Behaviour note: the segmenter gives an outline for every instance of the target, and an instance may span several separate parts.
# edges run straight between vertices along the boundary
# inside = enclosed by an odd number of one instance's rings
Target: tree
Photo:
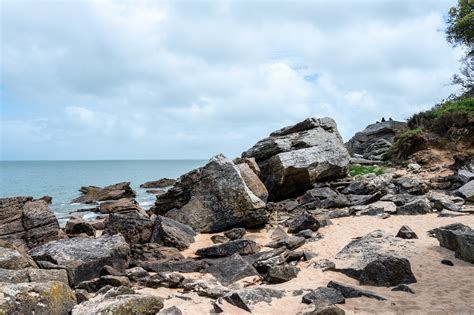
[[[458,0],[457,6],[452,7],[449,11],[447,21],[448,26],[446,30],[447,41],[454,46],[463,46],[466,50],[466,55],[461,60],[461,64],[460,73],[453,76],[452,83],[459,85],[463,88],[465,93],[469,94],[473,94],[474,88],[474,0]]]

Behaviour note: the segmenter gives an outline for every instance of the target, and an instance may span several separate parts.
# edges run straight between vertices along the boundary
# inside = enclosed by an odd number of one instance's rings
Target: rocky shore
[[[257,314],[269,314],[276,311],[281,314],[428,313],[473,314],[474,286],[474,159],[466,154],[454,154],[428,148],[417,152],[403,165],[383,158],[397,136],[406,129],[405,123],[391,120],[368,126],[344,145],[334,120],[327,118],[309,118],[299,123],[277,130],[234,159],[219,155],[212,157],[207,164],[176,179],[163,179],[141,184],[143,188],[156,188],[156,202],[150,210],[142,209],[134,199],[136,195],[128,181],[104,187],[89,186],[80,188],[82,195],[72,201],[92,205],[99,216],[91,222],[73,215],[62,229],[45,200],[22,197],[0,198],[0,314]],[[370,172],[376,165],[381,172]]]

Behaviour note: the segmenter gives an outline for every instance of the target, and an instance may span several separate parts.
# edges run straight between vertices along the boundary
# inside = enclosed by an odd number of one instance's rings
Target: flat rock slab
[[[57,240],[35,248],[29,251],[30,256],[39,264],[48,269],[66,269],[72,287],[83,281],[89,280],[98,277],[103,266],[108,265],[120,270],[124,270],[128,265],[130,252],[130,248],[123,236],[119,235],[107,236],[96,238],[74,238]]]
[[[215,245],[209,247],[198,249],[195,254],[202,257],[212,258],[230,256],[237,253],[242,255],[251,254],[257,253],[259,249],[257,243],[251,240],[243,239],[238,240],[230,241],[226,243]]]
[[[274,289],[264,288],[248,288],[234,291],[224,296],[223,299],[231,304],[252,313],[252,306],[257,303],[264,302],[270,304],[273,298],[282,298],[284,295],[284,291]]]
[[[330,304],[328,305],[335,304],[344,303],[345,299],[340,291],[333,288],[324,287],[320,287],[306,294],[302,298],[302,302],[306,304]]]
[[[356,288],[339,283],[334,281],[330,281],[327,285],[327,287],[336,289],[336,290],[340,291],[342,295],[346,298],[350,298],[361,297],[363,296],[369,298],[373,298],[379,300],[386,300],[385,298],[371,291]]]
[[[216,279],[224,285],[228,285],[233,283],[241,279],[252,276],[260,276],[256,269],[248,262],[244,259],[238,254],[235,254],[229,257],[213,259],[207,259],[206,262],[208,266],[205,268],[204,272],[212,274]]]
[[[154,314],[159,312],[163,307],[163,298],[149,295],[135,294],[127,294],[101,299],[92,299],[76,306],[72,311],[72,315],[108,314]]]

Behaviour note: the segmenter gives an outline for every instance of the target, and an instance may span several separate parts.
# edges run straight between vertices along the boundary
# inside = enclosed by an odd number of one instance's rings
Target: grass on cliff
[[[386,170],[382,167],[376,166],[370,166],[354,165],[350,165],[349,170],[349,175],[353,177],[360,175],[373,174],[380,175],[384,173],[385,171]]]
[[[431,111],[435,117],[439,117],[446,113],[462,112],[467,114],[470,119],[474,119],[474,98],[463,98],[453,101],[449,101],[442,104],[435,106]]]

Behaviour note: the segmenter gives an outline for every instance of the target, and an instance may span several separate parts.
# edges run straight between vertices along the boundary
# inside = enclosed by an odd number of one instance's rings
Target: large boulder
[[[179,250],[183,250],[189,248],[190,244],[194,242],[194,238],[196,234],[191,227],[166,217],[161,216],[157,216],[155,223],[151,240],[151,242],[155,242],[161,244],[165,246],[175,247]]]
[[[42,200],[33,201],[33,197],[13,197],[9,198],[0,198],[0,239],[7,240],[26,247],[31,248],[48,242],[53,240],[58,239],[59,224],[54,214],[48,206],[46,202]]]
[[[224,285],[229,285],[241,279],[248,277],[255,276],[259,277],[259,274],[255,268],[246,260],[238,254],[234,254],[234,255],[226,257],[221,258],[207,259],[206,262],[207,265],[203,271],[211,274],[220,282]]]
[[[0,283],[0,314],[26,314],[49,315],[58,315],[69,314],[76,304],[76,298],[74,293],[65,283],[54,281],[39,283],[41,282],[37,282],[12,284],[8,283]]]
[[[103,266],[108,265],[120,270],[125,269],[128,265],[130,252],[130,248],[122,235],[106,235],[98,238],[75,238],[58,240],[35,248],[29,251],[30,256],[42,267],[48,269],[67,269],[70,285],[74,286],[83,281],[92,279],[98,277]]]
[[[342,260],[337,266],[337,270],[347,275],[357,279],[364,285],[385,286],[394,286],[402,283],[407,284],[416,282],[416,279],[411,269],[410,261],[401,253],[405,252],[408,244],[405,240],[393,236],[381,230],[376,230],[364,236],[354,240],[348,244],[336,255],[336,259]]]
[[[259,249],[257,243],[251,240],[243,239],[237,239],[239,240],[230,241],[226,243],[214,245],[212,246],[199,249],[196,251],[196,255],[203,257],[213,258],[217,257],[221,257],[230,256],[236,253],[243,255],[252,254],[257,253]]]
[[[245,182],[237,166],[229,159],[222,155],[216,155],[206,165],[181,176],[179,181],[169,190],[165,194],[158,196],[153,210],[156,214],[163,215],[190,226],[194,230],[198,232],[219,232],[235,227],[251,227],[261,225],[267,222],[268,218],[265,208],[265,203],[252,192]]]
[[[124,198],[132,198],[136,196],[135,192],[130,186],[130,182],[123,182],[111,185],[102,188],[95,186],[89,186],[81,187],[79,191],[84,194],[83,195],[72,200],[72,203],[92,203],[100,201],[113,200]]]
[[[255,195],[263,201],[266,202],[268,197],[268,190],[256,174],[247,163],[241,163],[236,165],[238,168],[242,177],[249,188]]]
[[[0,268],[2,269],[17,270],[29,267],[36,267],[35,263],[32,259],[23,249],[19,248],[11,243],[1,240],[0,241]]]
[[[349,160],[349,155],[343,144],[334,119],[327,118],[309,118],[301,122],[274,132],[268,137],[259,141],[251,148],[242,154],[243,158],[255,158],[261,170],[260,177],[267,188],[269,193],[269,200],[281,200],[286,197],[300,195],[310,188],[317,181],[346,176]]]
[[[110,235],[121,234],[125,237],[126,241],[132,244],[149,242],[151,237],[154,223],[148,216],[136,211],[125,212],[111,213],[105,223],[106,227],[104,233]]]
[[[362,131],[356,133],[346,144],[347,148],[352,155],[357,154],[367,159],[376,160],[381,160],[384,154],[394,141],[395,137],[407,129],[407,124],[403,122],[389,120],[389,121],[382,122],[369,125]]]
[[[460,223],[455,223],[443,227],[437,228],[431,231],[435,236],[438,240],[441,246],[448,249],[455,251],[455,256],[460,259],[473,263],[474,263],[474,230],[467,226]]]

